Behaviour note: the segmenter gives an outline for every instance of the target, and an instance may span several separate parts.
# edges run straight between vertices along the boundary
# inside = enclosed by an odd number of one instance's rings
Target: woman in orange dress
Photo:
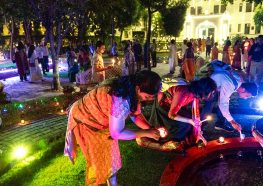
[[[218,55],[219,51],[217,47],[218,45],[217,41],[216,43],[215,41],[213,48],[212,46],[211,57],[211,61],[216,60],[218,60]]]
[[[240,40],[237,40],[235,43],[233,48],[234,54],[232,66],[234,69],[241,70],[241,44]]]
[[[225,45],[223,49],[223,52],[222,61],[227,64],[231,64],[230,54],[230,50],[231,42],[230,40],[227,40]]]
[[[107,183],[112,186],[117,185],[116,175],[118,170],[121,168],[121,158],[118,144],[118,140],[130,140],[142,137],[148,137],[157,140],[159,139],[159,132],[155,129],[151,129],[149,124],[141,113],[140,108],[140,101],[153,100],[161,88],[161,79],[159,75],[154,72],[148,71],[142,71],[130,76],[125,76],[95,88],[71,106],[69,113],[68,124],[66,136],[66,142],[64,152],[73,162],[76,157],[76,145],[79,144],[80,148],[86,159],[86,185],[92,184],[97,185]],[[133,129],[133,130],[125,128],[125,120],[129,115],[132,120],[140,129]]]
[[[196,71],[194,55],[194,50],[192,46],[192,43],[190,42],[188,42],[187,45],[188,48],[186,50],[184,56],[183,64],[183,68],[185,75],[185,79],[188,81],[192,81],[194,79],[195,71]]]

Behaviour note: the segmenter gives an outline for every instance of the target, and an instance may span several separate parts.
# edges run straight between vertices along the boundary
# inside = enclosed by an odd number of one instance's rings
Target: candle
[[[115,63],[115,59],[110,60],[112,61],[112,62],[113,67]]]
[[[157,129],[159,131],[160,135],[161,138],[165,138],[168,134],[167,130],[163,127],[161,127]]]
[[[245,134],[242,134],[240,130],[240,140],[243,141],[245,137]]]
[[[219,143],[224,143],[224,137],[220,136],[222,137],[218,137],[220,138],[218,139]]]
[[[206,117],[207,118],[201,121],[200,120],[200,124],[206,121],[208,121],[212,120],[212,116],[209,115]]]

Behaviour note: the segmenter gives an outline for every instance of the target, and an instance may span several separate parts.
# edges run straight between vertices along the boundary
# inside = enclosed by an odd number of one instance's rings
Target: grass
[[[85,160],[81,152],[78,153],[78,157],[74,166],[67,157],[63,156],[64,138],[48,145],[47,149],[35,153],[35,154],[31,156],[36,158],[30,163],[25,163],[25,161],[12,165],[12,168],[0,177],[0,185],[7,186],[15,185],[34,186],[74,186],[85,185]],[[118,174],[118,180],[120,184],[127,186],[138,185],[138,186],[159,185],[160,178],[166,166],[171,159],[175,157],[176,153],[172,152],[161,152],[149,149],[146,149],[138,146],[135,141],[119,141],[122,158],[123,167]],[[128,122],[128,128],[134,128],[134,125]]]
[[[137,145],[134,141],[121,141],[120,144],[121,151],[123,164],[123,168],[119,171],[118,178],[120,184],[127,186],[137,185],[144,186],[155,185],[159,185],[159,181],[163,171],[168,163],[175,155],[175,153],[168,153],[160,152],[142,148]],[[64,185],[73,186],[84,185],[85,181],[85,160],[82,154],[80,152],[75,165],[72,165],[69,159],[63,155],[59,155],[52,159],[48,165],[36,173],[32,179],[32,181],[25,184],[25,185],[30,186],[43,186]]]

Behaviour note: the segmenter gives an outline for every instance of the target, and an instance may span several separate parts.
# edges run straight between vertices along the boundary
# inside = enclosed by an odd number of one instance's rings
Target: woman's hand
[[[235,121],[233,120],[229,122],[231,123],[231,124],[234,129],[240,132],[242,129],[241,125]]]
[[[193,119],[189,119],[188,122],[190,124],[193,126],[197,125],[196,124],[194,120]]]
[[[158,141],[160,137],[160,132],[156,129],[148,129],[144,130],[144,131],[141,137],[146,137],[154,139]]]

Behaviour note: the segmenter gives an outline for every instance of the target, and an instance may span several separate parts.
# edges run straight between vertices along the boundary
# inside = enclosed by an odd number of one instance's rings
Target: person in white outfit
[[[257,95],[258,89],[255,83],[245,83],[241,77],[241,76],[235,73],[231,73],[226,71],[221,71],[223,72],[217,72],[213,73],[210,77],[216,82],[218,90],[213,99],[206,101],[203,107],[201,117],[202,121],[209,114],[210,114],[213,108],[215,102],[218,102],[217,111],[217,120],[215,123],[215,129],[219,130],[223,130],[228,132],[232,132],[235,130],[234,129],[240,132],[241,132],[242,128],[240,124],[235,121],[230,112],[229,109],[230,98],[233,93],[236,92],[238,93],[239,97],[243,99],[247,99]]]
[[[36,48],[36,54],[38,61],[39,64],[41,64],[42,69],[44,76],[46,73],[45,72],[45,68],[43,56],[44,50],[43,45],[41,42]]]
[[[102,55],[105,51],[105,44],[101,41],[97,41],[96,46],[96,51],[93,56],[92,61],[92,81],[95,83],[99,83],[105,80],[106,74],[105,76],[105,71],[112,68],[112,66],[105,67]]]
[[[43,81],[43,76],[41,72],[41,69],[40,69],[36,54],[35,50],[35,46],[34,45],[30,45],[28,52],[29,64],[30,76],[29,78],[30,82],[33,82],[41,80]]]
[[[49,51],[47,45],[47,43],[43,43],[43,58],[44,70],[45,72],[49,72],[49,64],[48,66],[49,59],[48,61]]]
[[[169,51],[169,62],[170,72],[172,75],[175,71],[175,67],[178,66],[177,50],[175,41],[176,40],[172,39],[170,44]]]

